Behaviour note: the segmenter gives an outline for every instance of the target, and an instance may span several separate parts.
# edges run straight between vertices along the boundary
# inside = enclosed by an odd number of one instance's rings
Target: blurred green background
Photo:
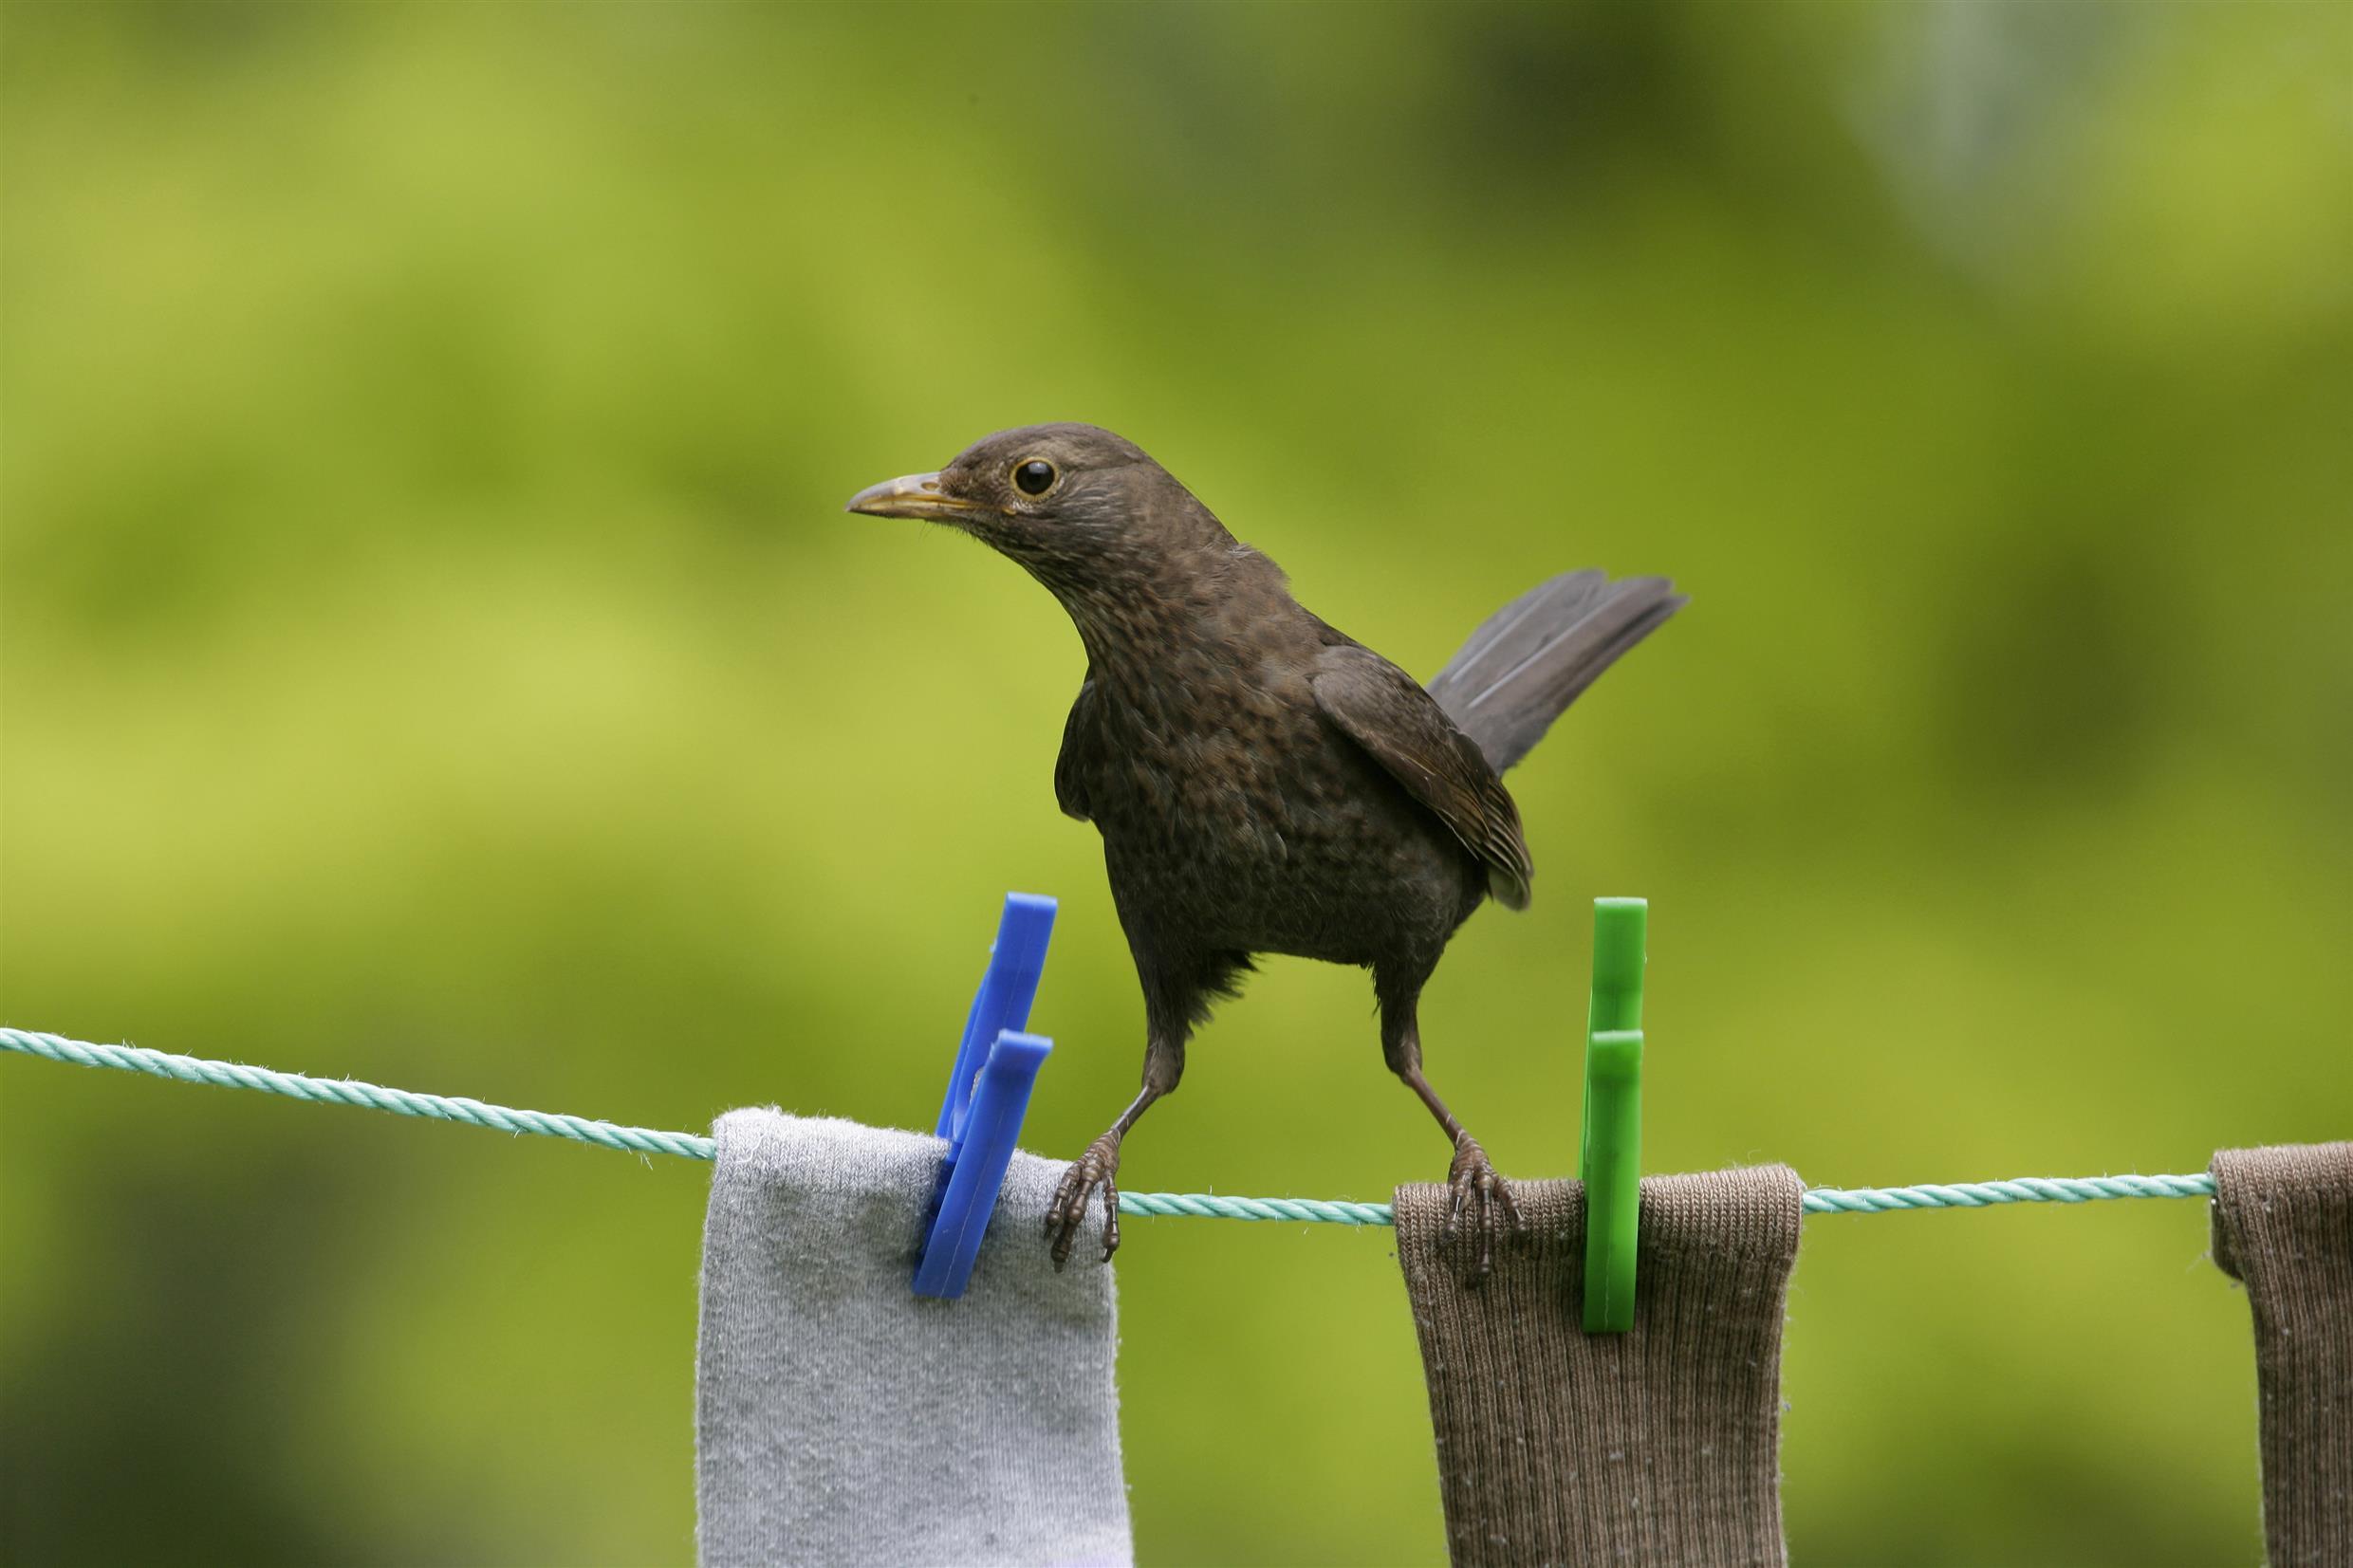
[[[2352,917],[2353,9],[2149,4],[1037,8],[9,4],[5,10],[5,1020],[18,1025],[673,1128],[753,1101],[907,1126],[928,1121],[1003,890],[1050,891],[1065,908],[1036,1021],[1059,1042],[1026,1141],[1067,1156],[1125,1103],[1139,1063],[1140,1010],[1091,833],[1055,812],[1049,771],[1083,655],[1058,608],[1014,567],[936,531],[843,516],[845,496],[1012,423],[1083,417],[1134,436],[1288,570],[1309,606],[1425,674],[1486,612],[1545,574],[1585,564],[1676,575],[1692,608],[1596,688],[1513,780],[1540,870],[1535,909],[1466,927],[1423,1008],[1434,1078],[1509,1171],[1570,1169],[1591,896],[1652,898],[1648,1169],[1784,1159],[1822,1185],[2202,1169],[2215,1147],[2346,1135]],[[704,1168],[0,1060],[0,1549],[13,1562],[683,1563],[691,1558],[691,1373]],[[2251,1332],[2193,1202],[1809,1220],[1786,1353],[1788,1528],[1800,1563],[2222,1563],[2260,1556]],[[1170,1220],[1132,1223],[1121,1260],[1124,1448],[1143,1562],[1436,1562],[1444,1550],[1420,1372],[1387,1233]],[[1196,1042],[1187,1086],[1129,1145],[1129,1188],[1373,1198],[1445,1167],[1427,1117],[1381,1069],[1362,975],[1279,959]]]

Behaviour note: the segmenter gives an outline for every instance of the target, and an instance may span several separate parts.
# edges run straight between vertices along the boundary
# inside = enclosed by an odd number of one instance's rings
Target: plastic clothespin
[[[1619,897],[1596,899],[1594,951],[1584,1069],[1584,1102],[1580,1168],[1587,1207],[1583,1326],[1586,1333],[1623,1333],[1632,1327],[1636,1285],[1640,1128],[1641,1010],[1646,945],[1647,900]]]
[[[940,1195],[916,1271],[912,1288],[919,1296],[953,1300],[963,1293],[1016,1143],[1038,1070],[1052,1048],[1050,1041],[1023,1032],[1040,978],[1058,904],[1048,896],[1009,892],[987,969],[971,1008],[936,1125],[936,1134],[951,1144],[940,1172]]]

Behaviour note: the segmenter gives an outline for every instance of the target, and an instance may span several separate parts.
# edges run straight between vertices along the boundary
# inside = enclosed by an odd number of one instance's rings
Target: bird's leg
[[[1442,1101],[1422,1072],[1417,1024],[1417,985],[1411,993],[1380,987],[1384,1057],[1390,1069],[1422,1100],[1451,1140],[1454,1151],[1449,1172],[1450,1204],[1446,1231],[1450,1236],[1458,1229],[1468,1210],[1480,1238],[1479,1275],[1491,1272],[1493,1245],[1507,1231],[1519,1232],[1526,1227],[1509,1186],[1494,1169],[1480,1145]]]
[[[1123,1135],[1157,1099],[1175,1090],[1183,1071],[1185,1041],[1181,1030],[1168,1029],[1156,1018],[1150,1024],[1141,1091],[1106,1133],[1095,1139],[1063,1176],[1047,1207],[1044,1227],[1051,1245],[1051,1256],[1058,1272],[1067,1261],[1093,1190],[1102,1188],[1103,1218],[1103,1261],[1108,1262],[1119,1245],[1117,1172]]]

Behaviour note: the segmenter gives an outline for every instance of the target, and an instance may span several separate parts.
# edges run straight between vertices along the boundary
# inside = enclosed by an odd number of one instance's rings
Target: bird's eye
[[[1014,468],[1012,475],[1016,487],[1024,493],[1032,496],[1042,495],[1054,484],[1058,472],[1051,463],[1042,459],[1033,458],[1018,463]]]

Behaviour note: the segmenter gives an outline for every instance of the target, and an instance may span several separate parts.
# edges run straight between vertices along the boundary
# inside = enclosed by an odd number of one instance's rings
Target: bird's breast
[[[1306,686],[1174,671],[1143,692],[1107,692],[1087,783],[1092,816],[1105,841],[1107,868],[1122,909],[1150,909],[1154,919],[1208,947],[1292,953],[1344,962],[1370,962],[1399,941],[1449,933],[1477,902],[1466,890],[1465,851],[1363,753],[1325,720]]]

